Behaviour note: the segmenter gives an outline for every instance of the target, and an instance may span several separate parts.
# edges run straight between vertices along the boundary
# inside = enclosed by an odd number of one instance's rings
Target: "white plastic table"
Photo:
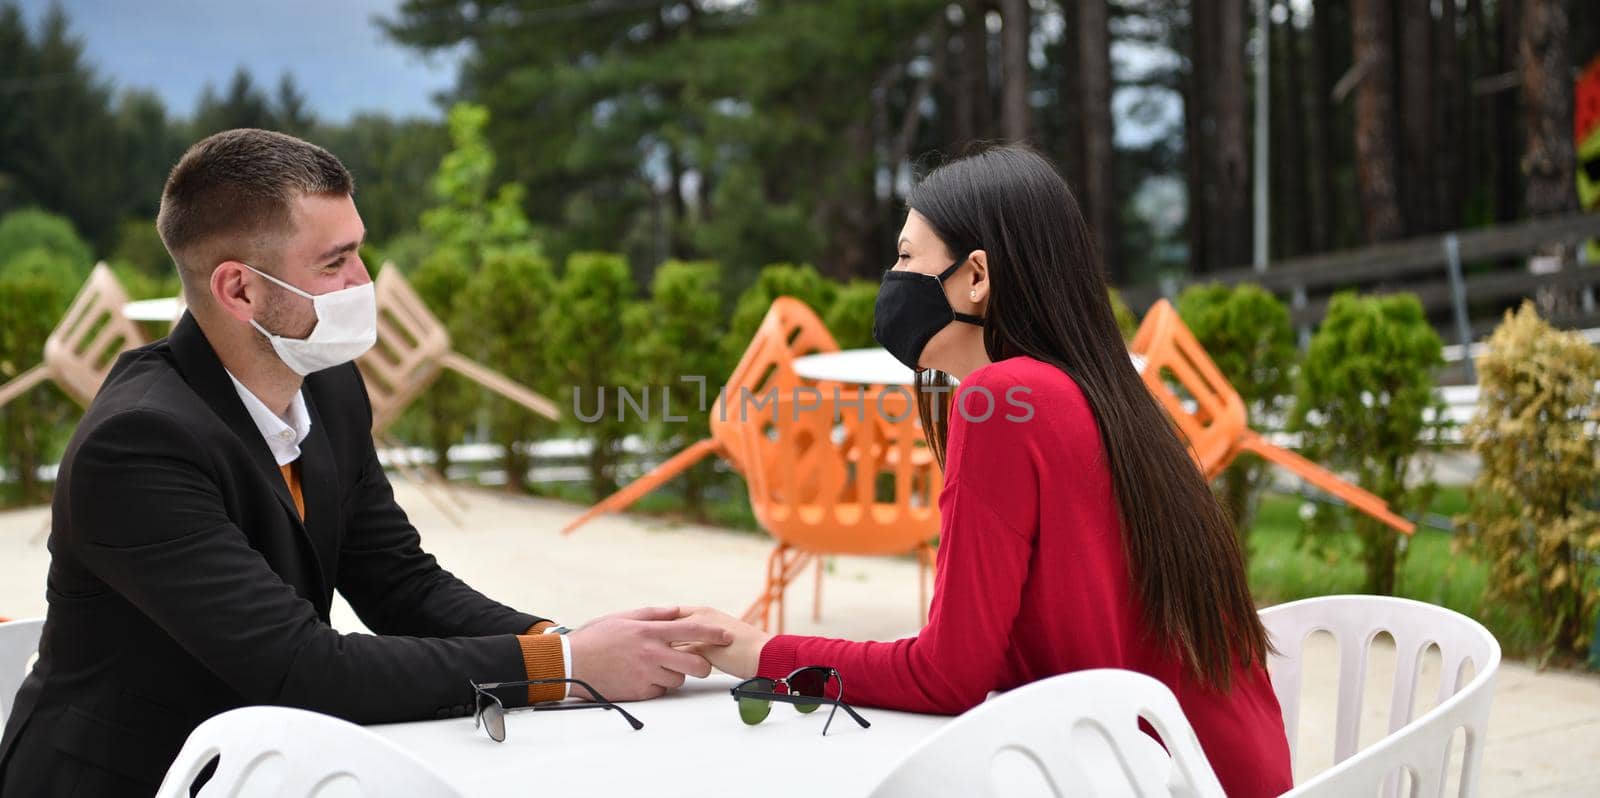
[[[506,742],[495,743],[469,717],[368,727],[428,763],[465,795],[744,796],[866,796],[916,744],[945,725],[952,718],[856,707],[872,728],[862,729],[840,710],[826,738],[821,734],[829,706],[805,716],[786,704],[773,704],[770,716],[756,727],[743,724],[729,690],[738,680],[719,673],[705,680],[690,679],[681,690],[660,699],[626,705],[645,727],[635,732],[616,713],[596,708],[561,712],[515,711],[508,713]]]
[[[793,363],[793,369],[798,376],[812,380],[871,385],[912,385],[914,372],[895,359],[887,350],[878,347],[812,354],[796,358]]]
[[[814,380],[869,385],[913,385],[913,371],[899,362],[885,349],[875,347],[814,354],[795,358],[792,367],[798,376]],[[1137,371],[1143,372],[1145,361],[1141,356],[1130,353],[1130,357]]]
[[[169,323],[177,319],[184,309],[179,297],[164,297],[160,298],[129,302],[123,306],[122,312],[125,317],[133,321],[150,322],[165,322]]]

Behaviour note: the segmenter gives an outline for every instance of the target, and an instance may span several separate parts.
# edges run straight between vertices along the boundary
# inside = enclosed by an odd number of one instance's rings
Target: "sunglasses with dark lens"
[[[526,681],[487,683],[481,684],[469,681],[475,693],[475,728],[481,725],[485,728],[490,738],[497,742],[505,742],[505,715],[507,711],[499,697],[488,691],[501,688],[513,688],[552,684],[562,684],[575,685],[584,689],[592,699],[587,702],[570,702],[560,701],[544,702],[510,710],[556,711],[595,708],[617,711],[635,731],[642,730],[642,722],[622,708],[606,699],[584,681],[573,679],[542,679]]]
[[[833,706],[822,733],[826,735],[836,712],[841,708],[863,728],[870,728],[870,723],[843,701],[843,682],[837,670],[823,666],[808,666],[797,669],[785,677],[776,680],[759,677],[748,679],[732,688],[731,692],[737,703],[741,719],[748,725],[757,725],[767,718],[773,701],[792,704],[800,713],[809,714],[825,704]],[[835,698],[827,698],[827,688],[830,681],[836,685]]]

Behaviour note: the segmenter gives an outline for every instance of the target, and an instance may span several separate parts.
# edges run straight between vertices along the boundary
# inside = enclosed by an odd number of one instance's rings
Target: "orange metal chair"
[[[1143,381],[1166,409],[1190,445],[1195,458],[1208,480],[1215,478],[1243,452],[1251,452],[1288,469],[1355,508],[1405,533],[1413,532],[1416,525],[1392,512],[1382,499],[1343,480],[1318,465],[1289,450],[1271,444],[1247,425],[1247,407],[1235,389],[1230,385],[1169,302],[1161,299],[1149,310],[1129,348],[1131,353],[1144,358]]]
[[[109,267],[101,263],[96,266],[56,327],[45,340],[42,363],[0,386],[0,407],[47,380],[54,381],[65,394],[85,407],[91,402],[121,352],[146,344],[144,333],[137,324],[123,316],[122,309],[128,302],[127,294]]]
[[[942,487],[942,472],[931,457],[918,456],[926,447],[908,391],[872,391],[858,398],[781,396],[773,408],[748,409],[747,423],[731,426],[734,459],[743,461],[751,505],[760,525],[779,541],[769,557],[763,592],[744,614],[744,620],[770,629],[775,615],[778,632],[783,631],[785,588],[815,559],[818,565],[816,602],[820,602],[822,555],[894,555],[916,552],[919,559],[919,596],[924,624],[928,605],[928,577],[934,563],[933,539],[939,531],[938,495]]]
[[[747,391],[754,401],[762,401],[770,394],[788,398],[805,382],[793,371],[794,358],[813,353],[838,351],[839,347],[817,314],[801,300],[785,296],[774,301],[730,377],[712,405],[709,437],[696,442],[593,506],[563,529],[563,534],[569,534],[600,515],[624,509],[685,471],[703,458],[714,454],[728,461],[735,471],[744,473],[745,467],[731,443],[735,436],[734,429],[744,422],[729,409],[729,402],[737,407]],[[841,389],[846,396],[851,389]]]

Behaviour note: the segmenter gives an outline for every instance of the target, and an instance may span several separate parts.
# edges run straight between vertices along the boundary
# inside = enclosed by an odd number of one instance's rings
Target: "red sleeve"
[[[1005,420],[1004,398],[991,417],[982,423],[957,416],[952,420],[948,480],[940,498],[941,536],[930,622],[917,636],[892,642],[856,642],[816,637],[777,636],[764,647],[757,675],[777,679],[800,667],[818,665],[837,668],[844,684],[844,700],[854,704],[928,713],[957,714],[981,703],[1001,679],[1009,637],[1017,615],[1037,527],[1031,518],[1038,501],[1035,461],[1026,443],[1025,424]],[[974,372],[965,385],[1003,382]],[[987,385],[997,398],[1005,396],[1003,388]],[[982,402],[975,402],[974,414],[982,412]]]

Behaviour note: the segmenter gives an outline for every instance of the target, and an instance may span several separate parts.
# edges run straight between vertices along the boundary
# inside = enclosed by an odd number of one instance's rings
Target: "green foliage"
[[[1139,324],[1139,320],[1128,306],[1116,288],[1109,288],[1109,297],[1116,323],[1124,341],[1129,342],[1134,338]]]
[[[0,439],[4,445],[0,464],[19,487],[17,498],[22,504],[48,501],[49,491],[37,478],[37,468],[58,456],[65,441],[65,421],[72,411],[70,402],[55,388],[47,384],[34,388],[0,408]],[[73,297],[58,280],[29,271],[9,270],[0,265],[0,384],[6,383],[40,364],[45,341]],[[29,250],[24,257],[49,257],[42,249]]]
[[[119,224],[116,245],[109,260],[109,264],[131,299],[135,300],[174,296],[181,292],[181,284],[176,268],[159,237],[154,220],[128,219]]]
[[[627,319],[637,294],[627,262],[619,256],[601,253],[576,253],[568,258],[565,273],[558,285],[554,307],[561,309],[551,319],[548,344],[553,374],[561,387],[556,398],[559,404],[571,397],[569,422],[591,446],[588,462],[591,487],[595,496],[607,496],[616,489],[616,468],[624,436],[642,421],[621,405],[615,386],[629,383],[637,373],[634,342],[628,338]]]
[[[155,279],[163,279],[176,274],[176,267],[159,236],[154,219],[130,219],[124,220],[118,225],[115,244],[108,259],[112,265],[121,265]]]
[[[1307,456],[1335,470],[1349,471],[1357,484],[1385,500],[1400,514],[1426,506],[1434,487],[1429,479],[1414,485],[1409,477],[1416,456],[1436,435],[1441,409],[1433,395],[1433,370],[1442,363],[1441,344],[1415,296],[1408,294],[1362,297],[1348,291],[1335,296],[1301,366],[1289,428],[1300,433]],[[1328,540],[1326,533],[1338,522],[1336,516],[1349,512],[1361,549],[1369,593],[1393,594],[1401,549],[1399,533],[1369,517],[1347,510],[1319,512],[1307,531]]]
[[[715,217],[696,225],[692,230],[690,239],[695,251],[712,255],[729,265],[732,274],[746,277],[777,257],[801,261],[814,259],[823,253],[824,237],[818,229],[803,202],[795,198],[777,199],[766,197],[761,184],[761,166],[739,162],[729,165],[710,196],[711,203],[717,210]]]
[[[833,302],[824,315],[824,322],[842,350],[876,346],[872,333],[879,284],[863,280],[854,280],[839,288]]]
[[[247,70],[240,66],[234,71],[226,89],[219,93],[209,84],[203,89],[192,127],[193,136],[197,139],[226,130],[238,128],[258,128],[274,130],[299,137],[311,136],[315,122],[306,108],[304,98],[290,73],[285,72],[281,77],[274,95],[270,97]]]
[[[543,257],[524,249],[490,252],[476,273],[470,277],[454,305],[454,314],[463,329],[455,346],[528,388],[547,392],[553,385],[546,357],[544,331],[554,313],[555,275],[550,265]],[[494,440],[502,446],[508,489],[525,490],[531,459],[518,445],[537,439],[543,420],[520,405],[496,396],[490,400],[490,421]]]
[[[1293,369],[1298,356],[1288,310],[1275,296],[1256,285],[1246,283],[1233,286],[1218,284],[1194,285],[1184,290],[1177,302],[1178,313],[1246,404],[1251,418],[1259,419],[1279,412],[1292,389]],[[1219,493],[1233,520],[1247,559],[1250,554],[1248,535],[1251,526],[1250,517],[1269,467],[1255,456],[1244,456],[1235,461],[1222,475]]]
[[[1600,417],[1600,352],[1578,333],[1556,331],[1539,318],[1530,301],[1514,314],[1510,312],[1488,340],[1488,351],[1477,361],[1480,389],[1478,410],[1464,431],[1482,465],[1470,494],[1470,509],[1463,517],[1466,544],[1477,546],[1490,566],[1485,600],[1525,609],[1540,623],[1544,655],[1581,656],[1588,644],[1600,598],[1600,447],[1594,433]]]
[[[773,264],[762,269],[756,281],[739,296],[723,344],[723,353],[727,370],[731,372],[749,343],[774,300],[781,296],[793,297],[805,303],[820,315],[831,308],[838,290],[837,284],[824,277],[809,265]]]
[[[496,192],[491,192],[491,177],[495,169],[495,158],[483,135],[489,112],[480,105],[459,104],[450,111],[449,128],[453,149],[444,156],[432,182],[433,193],[439,204],[421,214],[421,227],[438,251],[474,266],[489,249],[512,247],[538,249],[531,238],[531,228],[521,209],[522,188],[515,184],[505,184]]]
[[[455,304],[483,265],[496,260],[498,269],[533,269],[529,264],[541,260],[540,249],[530,237],[531,230],[517,203],[521,188],[508,184],[493,194],[490,180],[495,161],[481,135],[488,115],[481,107],[462,104],[450,111],[450,132],[454,148],[442,159],[431,183],[437,204],[421,215],[421,239],[401,239],[412,253],[426,253],[412,277],[413,286],[447,327],[457,343],[468,351],[484,344],[484,333],[473,315],[463,311]],[[426,437],[441,471],[448,466],[448,447],[464,437],[469,416],[476,407],[462,380],[448,373],[430,388],[414,412],[408,412],[403,429]],[[517,346],[527,347],[525,334],[513,332]],[[526,296],[508,301],[525,301]]]
[[[464,380],[453,373],[447,371],[420,397],[419,401],[405,411],[396,431],[408,437],[415,436],[426,441],[434,456],[435,467],[443,474],[449,469],[449,446],[463,440],[473,407]],[[428,260],[410,276],[411,284],[433,313],[442,320],[455,336],[460,326],[460,316],[454,312],[454,301],[464,290],[471,278],[471,273],[462,261],[445,253]]]
[[[75,295],[87,277],[88,270],[81,269],[67,257],[45,248],[33,248],[22,252],[0,263],[0,277],[37,279],[51,283],[58,292],[70,298]]]
[[[467,46],[473,54],[462,80],[462,94],[483,102],[496,114],[487,135],[505,160],[503,173],[527,187],[530,216],[562,237],[551,250],[614,249],[641,241],[638,231],[665,227],[673,256],[715,256],[735,279],[764,263],[821,259],[844,273],[866,274],[883,258],[877,242],[901,210],[875,196],[878,160],[871,138],[875,121],[900,118],[914,83],[903,64],[923,54],[922,36],[938,27],[949,5],[941,0],[847,2],[686,4],[681,11],[637,4],[599,9],[504,8],[489,14],[468,0],[417,0],[402,4],[386,26],[397,41],[427,50]],[[667,188],[660,193],[640,175],[650,174]],[[886,152],[892,169],[904,159]]]
[[[722,274],[718,263],[667,261],[654,273],[649,301],[632,306],[627,320],[628,340],[636,342],[639,384],[648,388],[651,437],[662,456],[673,453],[708,435],[711,404],[727,376],[719,351],[724,317],[721,288]],[[704,490],[713,477],[712,462],[706,460],[692,468],[683,476],[685,509],[697,520],[705,520]]]
[[[130,168],[128,140],[114,113],[110,85],[96,77],[84,57],[82,40],[73,34],[61,4],[52,4],[31,33],[17,5],[8,2],[0,6],[0,82],[7,86],[0,90],[0,212],[30,205],[46,208],[72,219],[82,234],[104,248],[118,220],[128,214],[134,201],[129,180],[139,171]]]
[[[451,144],[446,126],[440,121],[421,119],[396,120],[383,115],[359,114],[342,126],[318,125],[312,140],[337,156],[354,177],[356,188],[355,200],[367,229],[368,240],[390,244],[397,238],[416,230],[419,217],[435,200],[430,188],[434,173]],[[404,268],[414,268],[422,259],[396,260]]]
[[[86,277],[95,262],[90,247],[78,235],[70,221],[63,217],[33,208],[10,212],[0,218],[0,266],[9,263],[30,250],[41,250],[61,260],[69,269],[74,290]]]

